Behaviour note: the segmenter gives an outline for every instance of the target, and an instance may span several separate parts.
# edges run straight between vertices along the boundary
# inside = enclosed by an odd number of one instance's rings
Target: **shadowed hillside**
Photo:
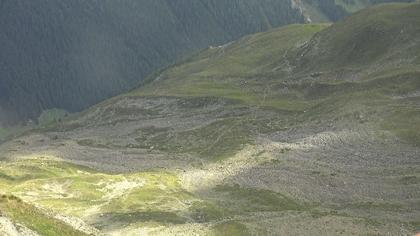
[[[1,50],[0,63],[0,107],[10,113],[8,121],[25,120],[29,118],[35,120],[44,109],[59,108],[74,112],[138,85],[146,75],[163,66],[173,63],[176,59],[194,51],[212,45],[218,45],[238,38],[244,35],[291,23],[303,22],[303,18],[297,9],[293,9],[289,0],[262,1],[250,0],[239,1],[201,0],[192,0],[172,1],[164,0],[116,1],[110,0],[38,1],[6,0],[0,2],[0,27],[2,31],[0,38]]]

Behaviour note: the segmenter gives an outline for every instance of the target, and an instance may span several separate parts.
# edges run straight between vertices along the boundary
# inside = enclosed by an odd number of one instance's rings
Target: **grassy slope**
[[[410,96],[418,91],[420,87],[418,77],[420,73],[418,55],[420,55],[420,49],[418,39],[420,35],[420,18],[418,14],[420,10],[420,4],[388,4],[362,11],[336,24],[320,33],[308,43],[309,46],[304,47],[297,52],[303,56],[297,59],[296,73],[305,73],[318,72],[322,74],[319,79],[337,88],[335,93],[347,93],[351,98],[360,100],[359,104],[373,102],[376,110],[383,108],[377,115],[382,117],[384,127],[393,131],[406,140],[415,144],[420,144],[418,137],[420,133],[412,127],[420,127],[416,105],[419,96]],[[360,99],[359,95],[364,98],[369,95],[370,99]],[[335,88],[330,88],[327,92],[333,92]],[[340,79],[344,81],[340,87]]]
[[[410,59],[418,55],[420,51],[413,42],[415,42],[420,34],[420,30],[417,26],[420,22],[418,12],[420,8],[419,4],[387,4],[361,11],[332,26],[320,34],[310,42],[309,46],[299,53],[303,54],[303,58],[299,58],[302,66],[298,69],[323,70],[336,70],[341,68],[350,69],[358,69],[370,66],[378,62],[385,64],[391,60]]]
[[[289,49],[306,41],[316,32],[326,27],[328,25],[292,25],[280,29],[276,29],[266,33],[258,34],[247,37],[231,44],[220,47],[208,49],[196,57],[192,58],[188,62],[172,68],[162,73],[160,77],[165,79],[147,85],[138,90],[133,91],[128,95],[141,96],[213,96],[239,100],[248,104],[275,107],[282,109],[301,110],[305,105],[304,101],[300,102],[298,99],[289,101],[294,98],[287,97],[271,96],[260,99],[265,96],[264,91],[271,83],[276,83],[276,77],[270,72],[277,69],[278,65],[287,54]]]
[[[0,162],[0,187],[4,194],[0,199],[0,211],[13,220],[26,226],[42,235],[67,235],[84,235],[76,230],[44,213],[42,209],[48,209],[49,214],[57,213],[80,218],[91,224],[100,230],[109,231],[122,229],[129,226],[144,227],[162,225],[166,226],[183,224],[190,222],[211,223],[214,227],[213,231],[218,232],[227,228],[232,231],[232,235],[240,235],[247,232],[245,227],[235,222],[230,223],[229,219],[235,214],[239,214],[251,204],[254,208],[249,208],[246,212],[303,210],[299,203],[277,193],[236,186],[217,186],[218,200],[207,200],[201,199],[186,191],[181,187],[177,175],[160,171],[115,175],[98,172],[87,168],[44,157],[10,162]],[[30,202],[42,208],[36,208],[25,202]],[[233,200],[227,202],[223,201],[225,197]]]
[[[52,236],[61,235],[76,236],[87,235],[80,231],[76,230],[70,226],[64,223],[49,216],[40,210],[27,203],[24,202],[19,198],[12,195],[0,195],[0,212],[17,223],[23,224],[25,226],[43,236]]]
[[[35,203],[45,209],[58,213],[81,218],[85,220],[90,219],[91,223],[100,229],[117,224],[157,222],[164,224],[181,223],[186,221],[186,217],[176,215],[184,210],[181,201],[194,200],[193,196],[181,189],[176,176],[162,172],[146,172],[137,174],[113,175],[97,172],[83,167],[45,158],[38,158],[15,162],[1,163],[0,168],[0,188],[8,194],[13,194],[27,201]],[[32,211],[31,205],[18,201],[5,199],[0,205],[0,209],[14,220],[28,226],[43,235],[56,235],[58,234],[49,234],[46,228],[52,220],[41,216],[41,210]],[[60,223],[53,230],[67,227]],[[59,235],[75,235],[70,232],[64,231]],[[179,208],[177,213],[171,212],[175,208]],[[30,211],[26,217],[23,211]],[[101,221],[101,216],[108,219]],[[38,225],[43,221],[45,225]],[[17,207],[18,202],[22,205]],[[37,222],[32,222],[38,218]]]
[[[313,118],[322,111],[341,110],[334,119],[340,119],[354,112],[368,113],[373,108],[372,120],[384,115],[383,125],[411,142],[418,143],[418,132],[408,127],[419,126],[415,105],[417,97],[411,98],[411,103],[405,103],[407,99],[395,99],[395,96],[413,93],[419,90],[418,74],[419,76],[418,57],[420,51],[417,40],[420,36],[420,18],[418,14],[420,10],[420,4],[388,4],[362,11],[330,27],[326,25],[294,25],[246,37],[231,44],[216,48],[211,48],[192,58],[187,62],[164,71],[159,77],[160,79],[130,93],[129,96],[175,96],[186,97],[211,96],[235,99],[250,105],[299,112],[307,110],[313,111],[306,119]],[[396,110],[389,110],[385,107],[401,107]],[[356,79],[348,80],[349,76],[356,74]],[[310,39],[313,34],[320,31],[314,38]],[[282,92],[282,88],[287,88],[287,93]]]
[[[14,137],[19,136],[25,132],[32,129],[55,125],[67,116],[69,113],[63,110],[57,109],[52,109],[48,110],[44,110],[37,120],[37,124],[34,123],[9,125],[0,125],[0,143],[11,139]]]
[[[56,210],[60,212],[67,208],[67,213],[74,216],[83,217],[87,210],[96,205],[101,205],[105,203],[104,208],[109,209],[110,211],[118,209],[120,211],[134,210],[130,200],[142,202],[140,198],[135,194],[144,195],[143,200],[147,200],[148,196],[158,198],[156,195],[164,193],[158,187],[153,185],[158,177],[161,184],[174,194],[178,191],[181,197],[184,195],[177,184],[176,177],[168,173],[159,172],[159,175],[152,173],[147,173],[128,175],[111,175],[97,172],[92,170],[58,161],[40,158],[42,159],[25,160],[9,163],[3,163],[0,167],[1,183],[2,189],[6,189],[12,194],[28,199],[35,198],[37,203],[45,207]],[[135,189],[141,186],[142,190],[140,192],[132,191],[132,195],[126,196],[125,201],[118,201],[112,198],[104,197],[115,188],[121,187],[123,192],[125,184]],[[147,208],[146,206],[138,205],[138,209],[142,207]],[[128,186],[126,190],[132,190]],[[184,196],[188,198],[188,194]]]
[[[0,143],[2,143],[4,141],[11,139],[11,137],[17,136],[18,135],[28,130],[33,128],[34,127],[30,125],[22,126],[24,125],[6,126],[1,126],[0,124]]]
[[[2,140],[7,137],[10,133],[9,129],[1,127],[0,128],[0,140]]]

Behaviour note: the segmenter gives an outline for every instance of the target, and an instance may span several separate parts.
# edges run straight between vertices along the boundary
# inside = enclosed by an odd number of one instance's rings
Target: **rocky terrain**
[[[0,231],[13,235],[112,235],[403,235],[410,235],[420,230],[420,69],[420,4],[388,4],[364,10],[335,24],[316,24],[292,25],[245,37],[232,43],[210,48],[159,73],[146,85],[98,104],[80,113],[70,115],[64,119],[27,132],[0,145],[0,213]]]

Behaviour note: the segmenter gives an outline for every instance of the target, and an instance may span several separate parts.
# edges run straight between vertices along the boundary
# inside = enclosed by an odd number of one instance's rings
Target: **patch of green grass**
[[[48,110],[44,110],[41,114],[38,119],[38,125],[43,126],[45,126],[54,123],[59,122],[63,121],[61,120],[68,115],[68,112],[64,110],[60,109],[50,109]]]
[[[89,139],[80,139],[82,140],[77,140],[77,144],[81,146],[84,146],[98,148],[111,148],[112,146],[105,144],[100,143],[95,140]]]
[[[189,63],[184,63],[170,69],[166,76],[170,78],[180,78],[185,76],[206,77],[249,77],[253,75],[260,75],[278,67],[277,60],[281,60],[290,48],[293,48],[296,44],[303,43],[315,34],[328,26],[325,24],[308,24],[304,25],[290,25],[262,33],[251,35],[237,41],[227,46],[215,48],[211,48],[192,59]]]
[[[44,178],[58,177],[71,176],[77,175],[81,172],[93,174],[94,173],[99,173],[91,168],[75,165],[58,160],[54,160],[48,157],[44,157],[41,155],[40,157],[29,159],[25,159],[14,161],[0,162],[0,170],[17,180],[43,179]]]
[[[359,218],[359,222],[361,222],[368,226],[381,227],[383,227],[384,223],[378,220],[370,218],[365,218],[361,217],[363,218]]]
[[[0,211],[15,222],[21,223],[25,226],[41,235],[46,236],[54,236],[58,235],[69,236],[76,236],[87,235],[82,232],[74,229],[70,226],[58,220],[52,218],[48,216],[42,212],[38,209],[24,202],[18,198],[12,195],[2,195],[0,198]]]
[[[400,182],[405,185],[420,184],[420,177],[415,176],[411,175],[409,176],[405,176],[400,179]]]
[[[2,172],[0,172],[0,179],[2,179],[8,181],[14,181],[15,179],[14,177],[6,174]]]
[[[220,220],[232,215],[232,213],[225,209],[221,208],[218,206],[212,203],[205,201],[195,201],[189,209],[191,213],[191,217],[197,222],[208,222],[213,221]]]
[[[0,140],[4,139],[6,137],[10,134],[10,131],[7,129],[3,127],[0,127]]]
[[[120,106],[112,107],[113,106],[109,107],[102,112],[104,114],[114,114],[120,116],[133,116],[137,115],[154,116],[159,114],[159,111],[152,109],[146,109],[138,107],[122,107]]]
[[[152,126],[148,127],[146,127],[139,129],[135,131],[136,138],[135,139],[138,143],[138,147],[143,148],[149,149],[152,147],[156,146],[155,145],[151,139],[154,137],[170,132],[170,128],[160,128]],[[156,147],[160,148],[159,147],[159,143],[157,143]]]
[[[183,189],[179,182],[178,177],[171,173],[159,172],[143,172],[130,177],[133,179],[140,179],[144,181],[140,187],[132,189],[121,198],[115,198],[106,205],[101,208],[103,212],[126,213],[134,210],[141,211],[153,210],[166,211],[170,211],[177,208],[180,210],[185,207],[180,203],[184,202],[195,201],[195,197],[191,194]]]
[[[410,223],[414,229],[418,232],[420,231],[420,221],[414,221],[410,222]]]
[[[344,208],[350,208],[365,209],[365,210],[369,209],[374,210],[393,211],[397,211],[402,210],[402,205],[398,203],[382,202],[357,202],[355,203],[345,204]]]
[[[91,169],[54,160],[44,159],[31,159],[0,164],[0,186],[4,192],[16,195],[25,199],[29,199],[43,207],[55,211],[78,217],[83,217],[92,209],[96,209],[100,212],[112,214],[123,214],[135,211],[141,212],[154,211],[170,212],[175,209],[184,210],[185,206],[182,202],[193,202],[197,200],[194,196],[183,189],[177,176],[171,173],[162,171],[115,175],[97,172]]]
[[[136,140],[138,143],[137,147],[148,149],[154,149],[172,153],[190,153],[207,160],[214,161],[222,160],[230,157],[246,145],[253,143],[253,135],[259,133],[269,133],[285,129],[283,121],[277,117],[272,117],[256,118],[254,114],[249,112],[238,116],[234,115],[225,117],[206,125],[193,129],[181,131],[176,131],[169,129],[161,129],[153,128],[145,130],[139,130],[134,133],[138,136]]]
[[[206,126],[190,130],[179,132],[172,132],[169,130],[161,130],[153,134],[141,133],[137,140],[142,148],[152,148],[173,153],[193,153],[204,158],[211,160],[219,160],[232,155],[244,145],[250,142],[250,134],[246,120],[242,120],[239,116],[239,118],[228,118],[214,122]]]
[[[28,125],[27,126],[17,124],[19,125],[8,126],[4,126],[0,125],[0,143],[9,139],[14,136],[16,136],[20,134],[33,127],[32,127]]]
[[[0,170],[5,169],[10,178],[0,178],[0,185],[4,186],[4,191],[17,195],[25,199],[28,198],[42,206],[58,212],[65,212],[78,217],[85,209],[92,207],[92,204],[99,204],[102,202],[98,202],[104,194],[96,183],[103,181],[112,181],[117,179],[112,176],[108,176],[104,174],[100,174],[88,168],[81,167],[63,162],[43,159],[45,160],[27,160],[8,163],[4,165],[0,165]]]
[[[154,84],[151,84],[150,87],[139,92],[138,96],[169,96],[193,99],[193,98],[200,99],[204,97],[215,97],[238,101],[245,105],[250,105],[260,107],[275,108],[280,110],[293,111],[298,111],[302,110],[308,106],[308,103],[304,100],[297,98],[294,94],[280,95],[275,91],[266,91],[269,86],[269,81],[265,81],[257,79],[245,79],[238,77],[223,77],[218,78],[208,77],[198,77],[194,76],[181,79],[167,80],[161,81],[154,89]],[[245,80],[246,84],[241,84]]]
[[[402,139],[416,146],[420,146],[420,110],[416,110],[412,108],[408,107],[400,106],[401,107],[396,107],[383,123],[384,128],[393,132],[397,135]]]
[[[251,234],[245,225],[234,221],[230,221],[230,222],[221,223],[213,227],[213,229],[216,234],[216,235],[225,236],[250,236]]]
[[[403,44],[405,40],[415,38],[419,31],[412,27],[405,27],[409,25],[416,25],[420,23],[420,18],[417,11],[420,9],[420,4],[387,4],[362,11],[333,26],[326,32],[323,44],[329,48],[328,52],[318,59],[321,64],[327,67],[332,68],[346,65],[347,67],[351,65],[358,66],[366,66],[373,62],[382,58],[395,44],[395,36],[400,34],[399,43]],[[405,53],[398,55],[407,58],[413,55],[410,50]],[[403,28],[411,37],[405,37],[400,33]],[[323,63],[328,60],[331,63]]]
[[[270,107],[287,110],[299,110],[307,106],[303,100],[292,99],[290,94],[286,96],[266,96],[267,79],[277,79],[286,73],[282,70],[289,70],[288,66],[282,64],[285,55],[299,44],[304,42],[317,32],[323,29],[328,25],[291,25],[265,33],[258,34],[244,38],[228,46],[208,49],[185,63],[173,67],[162,73],[162,80],[150,83],[139,89],[131,92],[126,96],[163,96],[186,97],[216,97],[237,100],[247,104]]]
[[[131,224],[138,223],[145,223],[150,222],[159,223],[159,225],[176,224],[182,224],[186,223],[187,219],[183,217],[179,216],[175,212],[153,211],[132,211],[134,212],[118,213],[108,213],[102,214],[91,221],[94,226],[101,230],[108,229],[112,228],[114,230],[119,228],[123,228]]]
[[[331,215],[335,215],[335,213],[331,213],[330,211],[324,211],[326,210],[322,211],[317,209],[314,209],[310,211],[310,215],[314,218],[320,218]]]
[[[229,209],[236,210],[242,212],[267,211],[296,211],[303,210],[305,206],[292,199],[281,194],[266,190],[251,188],[245,188],[238,185],[220,185],[215,188],[215,191],[223,196],[222,198],[225,200],[222,204]]]

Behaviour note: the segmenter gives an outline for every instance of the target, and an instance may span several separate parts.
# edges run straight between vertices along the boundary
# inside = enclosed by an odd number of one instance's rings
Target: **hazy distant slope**
[[[302,8],[307,18],[314,22],[327,21],[336,21],[348,15],[357,11],[375,4],[394,2],[414,2],[414,0],[352,0],[295,0]]]
[[[299,11],[292,8],[289,0],[243,0],[239,1],[203,0],[183,0],[179,1],[165,0],[131,0],[123,1],[103,0],[42,1],[6,0],[0,2],[0,28],[2,32],[0,36],[1,53],[0,58],[0,107],[22,118],[36,118],[42,109],[58,107],[73,111],[79,110],[136,85],[148,74],[187,53],[211,45],[218,45],[253,32],[262,31],[274,26],[303,21]]]
[[[411,65],[418,57],[420,50],[418,46],[420,35],[420,20],[419,16],[420,8],[418,4],[410,5],[398,3],[384,5],[380,7],[381,11],[378,13],[378,7],[374,7],[359,12],[334,25],[328,29],[320,33],[309,42],[298,52],[299,70],[340,70],[343,66],[347,70],[358,70],[371,66],[382,67],[377,70]]]

